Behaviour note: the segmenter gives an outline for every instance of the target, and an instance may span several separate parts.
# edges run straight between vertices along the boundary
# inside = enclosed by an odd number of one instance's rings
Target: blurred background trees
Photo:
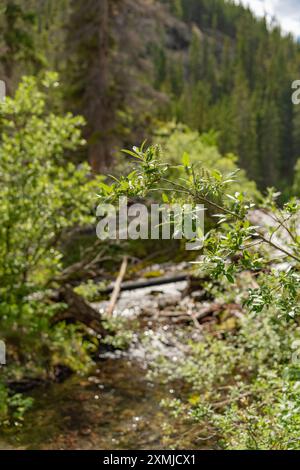
[[[113,165],[119,146],[130,146],[148,136],[161,123],[174,119],[201,133],[213,129],[218,131],[218,145],[222,153],[233,152],[239,156],[239,164],[262,188],[275,184],[283,190],[291,186],[295,166],[299,153],[299,112],[290,100],[291,82],[299,76],[300,68],[299,45],[290,35],[282,35],[278,24],[267,25],[266,20],[255,18],[249,9],[221,0],[102,0],[73,1],[69,0],[4,0],[2,7],[0,38],[1,75],[8,81],[9,92],[13,92],[20,76],[25,73],[38,73],[46,68],[59,71],[64,87],[62,106],[84,115],[87,121],[85,136],[88,141],[88,158],[96,173]],[[78,154],[79,161],[86,159],[86,153]]]

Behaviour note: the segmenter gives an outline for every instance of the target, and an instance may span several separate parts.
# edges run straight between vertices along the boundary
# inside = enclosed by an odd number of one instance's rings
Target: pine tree
[[[112,83],[110,82],[109,67],[109,19],[112,3],[107,0],[98,1],[94,0],[72,0],[72,12],[68,26],[67,49],[68,58],[67,67],[67,80],[70,88],[69,103],[75,112],[83,113],[88,123],[86,132],[86,136],[89,142],[89,161],[94,171],[98,172],[109,166],[112,158],[111,129],[114,125],[115,107],[111,92]]]
[[[36,72],[41,64],[34,39],[36,19],[35,12],[25,8],[24,2],[19,3],[18,1],[10,0],[5,0],[1,6],[0,27],[0,62],[2,77],[6,82],[8,92],[11,93],[16,86],[21,74],[25,71],[28,73]]]
[[[258,180],[259,176],[259,172],[257,166],[257,146],[256,123],[256,116],[252,98],[244,71],[241,70],[236,73],[234,88],[232,96],[232,100],[234,119],[234,131],[236,134],[236,138],[237,146],[235,150],[240,159],[240,165],[246,170],[249,177]]]

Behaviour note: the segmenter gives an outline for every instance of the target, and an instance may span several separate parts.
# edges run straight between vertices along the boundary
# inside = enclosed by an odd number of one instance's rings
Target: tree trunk
[[[90,328],[102,337],[106,337],[107,332],[103,326],[101,321],[101,317],[99,313],[90,306],[82,297],[75,293],[71,287],[67,286],[61,288],[58,294],[57,301],[67,304],[67,309],[59,313],[53,318],[52,323],[54,325],[62,321],[78,322],[83,324]]]

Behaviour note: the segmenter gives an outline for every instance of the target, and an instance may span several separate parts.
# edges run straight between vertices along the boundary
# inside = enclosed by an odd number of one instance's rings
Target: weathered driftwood
[[[242,309],[241,305],[233,303],[229,304],[224,303],[222,304],[214,302],[203,306],[195,310],[192,314],[181,311],[166,311],[160,312],[159,317],[169,319],[174,323],[182,323],[194,321],[195,322],[200,323],[209,317],[217,315],[226,310],[231,314],[237,317],[242,316]]]
[[[60,289],[56,298],[57,301],[67,304],[67,308],[63,311],[58,313],[52,320],[52,324],[56,324],[62,321],[77,322],[81,323],[92,329],[94,331],[104,337],[108,334],[102,323],[102,320],[99,312],[92,308],[80,295],[76,294],[70,286],[65,286]]]
[[[103,247],[101,244],[101,240],[97,240],[92,246],[90,246],[82,253],[80,261],[77,262],[69,266],[62,271],[60,275],[51,280],[51,282],[55,282],[61,285],[68,283],[75,284],[81,280],[88,279],[92,279],[99,275],[99,265],[104,261],[109,260],[112,258],[106,255],[107,247]]]
[[[110,302],[108,307],[107,312],[108,315],[112,315],[113,312],[117,302],[120,292],[121,288],[121,284],[126,273],[127,266],[128,262],[128,260],[127,256],[124,256],[118,276],[115,283]]]

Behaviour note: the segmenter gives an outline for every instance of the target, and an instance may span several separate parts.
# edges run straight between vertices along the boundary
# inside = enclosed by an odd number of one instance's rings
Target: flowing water
[[[207,447],[208,442],[197,440],[197,436],[201,435],[203,430],[190,426],[184,417],[174,418],[161,404],[162,399],[174,398],[184,393],[182,384],[164,384],[161,378],[150,379],[147,373],[154,354],[161,354],[172,358],[181,353],[174,341],[172,345],[173,331],[167,326],[162,326],[157,329],[152,329],[148,326],[144,334],[150,338],[152,352],[147,356],[148,352],[137,342],[126,354],[109,354],[102,356],[91,374],[85,377],[74,375],[61,384],[56,383],[35,389],[31,394],[34,398],[34,407],[27,413],[24,425],[20,428],[9,432],[0,442],[0,448],[29,449],[105,449],[109,450],[120,449],[169,449],[173,448],[194,449]],[[148,289],[130,293],[124,293],[119,302],[119,309],[128,316],[132,311],[137,315],[136,306],[148,308],[171,298],[179,302],[180,290],[186,286],[180,283],[157,288],[156,292]]]
[[[50,387],[36,389],[34,393],[35,405],[29,413],[22,429],[8,435],[4,442],[0,442],[0,448],[39,449],[139,449],[160,449],[174,447],[189,449],[199,448],[195,432],[191,435],[189,425],[182,420],[173,418],[161,405],[161,399],[174,397],[174,390],[168,386],[146,379],[146,372],[140,365],[125,358],[107,359],[98,365],[93,374],[85,378],[74,376],[62,384],[54,384]]]

